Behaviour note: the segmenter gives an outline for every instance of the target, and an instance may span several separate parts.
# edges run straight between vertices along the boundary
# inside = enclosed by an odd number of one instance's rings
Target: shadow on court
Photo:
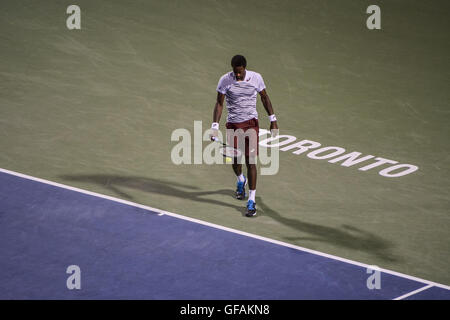
[[[337,246],[353,250],[363,250],[385,261],[394,262],[400,261],[395,257],[389,252],[393,245],[391,242],[387,241],[372,233],[347,225],[342,225],[341,228],[334,228],[283,217],[264,203],[261,197],[256,197],[259,216],[266,216],[307,236],[303,237],[286,237],[285,239],[291,241],[305,240],[331,243]],[[242,215],[245,214],[244,202],[241,201],[239,205],[232,204],[232,201],[226,202],[213,199],[204,198],[204,196],[221,194],[230,196],[230,200],[234,198],[234,190],[228,189],[223,189],[211,191],[195,191],[200,188],[191,185],[172,182],[150,178],[134,177],[128,177],[112,175],[64,175],[59,177],[67,181],[89,183],[93,183],[103,187],[117,194],[120,198],[132,201],[133,197],[122,190],[124,188],[129,188],[151,193],[180,198],[234,209]]]
[[[87,183],[93,183],[101,186],[115,193],[122,198],[130,201],[134,200],[132,196],[123,191],[122,188],[130,188],[146,192],[179,198],[231,208],[236,210],[242,214],[244,214],[244,209],[242,205],[234,205],[230,203],[212,199],[204,198],[203,196],[218,194],[233,196],[233,190],[225,189],[210,191],[194,191],[200,188],[190,185],[150,178],[134,177],[128,177],[109,175],[64,175],[59,177],[67,181],[73,181]]]
[[[398,258],[389,253],[390,249],[393,245],[391,242],[387,241],[372,233],[347,225],[342,225],[340,229],[321,225],[303,222],[297,220],[284,217],[269,207],[262,201],[261,197],[256,197],[256,201],[260,215],[264,215],[272,218],[280,223],[295,229],[303,233],[311,235],[307,237],[287,237],[284,239],[291,241],[305,240],[323,242],[330,242],[338,246],[354,250],[363,250],[385,261],[392,262],[399,262]]]

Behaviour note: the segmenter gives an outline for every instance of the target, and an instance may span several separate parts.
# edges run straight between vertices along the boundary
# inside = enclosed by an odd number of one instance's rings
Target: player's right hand
[[[212,131],[210,135],[210,137],[211,141],[215,141],[218,137],[218,130],[213,129],[210,131]]]

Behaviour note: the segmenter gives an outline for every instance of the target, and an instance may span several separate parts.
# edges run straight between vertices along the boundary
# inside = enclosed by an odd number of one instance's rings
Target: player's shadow
[[[132,201],[133,197],[127,193],[124,189],[134,189],[140,191],[185,199],[191,201],[201,202],[233,209],[243,215],[245,214],[245,202],[229,201],[223,201],[207,198],[208,195],[215,195],[220,194],[234,198],[234,192],[230,189],[222,189],[210,191],[195,191],[200,189],[192,185],[149,178],[127,176],[109,175],[102,175],[65,175],[59,177],[66,181],[92,184],[96,184],[118,195],[120,198]],[[348,225],[342,225],[340,229],[311,223],[303,222],[295,219],[283,217],[264,203],[261,197],[256,197],[256,201],[258,209],[258,216],[267,216],[282,224],[294,229],[307,236],[301,237],[285,237],[285,239],[290,241],[305,240],[320,241],[334,244],[338,246],[358,251],[363,250],[377,256],[381,259],[392,262],[400,260],[389,253],[389,250],[393,245],[389,242],[373,234]]]
[[[303,240],[309,240],[321,242],[328,242],[338,246],[347,248],[353,250],[366,252],[388,262],[397,262],[401,259],[395,256],[389,252],[393,244],[372,233],[347,225],[342,225],[340,229],[301,221],[295,219],[283,217],[264,203],[260,197],[256,197],[256,202],[258,206],[259,215],[267,216],[277,221],[282,224],[294,229],[306,235],[305,237],[285,237],[285,239],[290,241]]]
[[[96,184],[114,193],[121,198],[131,201],[135,199],[123,189],[134,189],[140,191],[185,199],[191,201],[206,203],[230,208],[236,210],[242,214],[246,211],[243,205],[235,205],[228,201],[227,202],[208,198],[204,196],[221,194],[229,196],[233,196],[233,191],[229,189],[223,189],[211,191],[194,191],[200,188],[191,185],[149,178],[127,176],[109,175],[102,175],[64,175],[59,177],[66,181],[75,182],[80,182],[92,184]]]

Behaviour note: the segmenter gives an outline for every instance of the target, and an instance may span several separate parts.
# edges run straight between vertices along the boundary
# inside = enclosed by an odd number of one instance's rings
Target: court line
[[[234,229],[193,218],[147,206],[121,199],[66,185],[59,183],[47,180],[0,168],[0,172],[26,179],[61,188],[105,199],[154,212],[160,215],[166,215],[218,229],[249,237],[305,252],[323,257],[369,269],[373,269],[374,266],[325,253],[272,239],[257,235]],[[445,285],[390,270],[381,268],[376,268],[381,272],[402,278],[426,284],[429,286],[434,286],[450,290],[450,286]]]
[[[432,287],[435,287],[431,284],[428,285],[423,287],[408,293],[394,299],[392,300],[401,300],[408,297],[423,291],[428,289]]]

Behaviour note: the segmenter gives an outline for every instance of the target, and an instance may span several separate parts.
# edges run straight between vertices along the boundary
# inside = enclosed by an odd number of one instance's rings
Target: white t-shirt
[[[219,81],[217,88],[217,91],[225,95],[228,113],[227,122],[234,123],[243,122],[254,118],[258,119],[258,114],[256,108],[257,93],[265,89],[265,85],[262,77],[259,73],[248,70],[247,69],[244,81],[237,81],[233,71],[222,76]]]

